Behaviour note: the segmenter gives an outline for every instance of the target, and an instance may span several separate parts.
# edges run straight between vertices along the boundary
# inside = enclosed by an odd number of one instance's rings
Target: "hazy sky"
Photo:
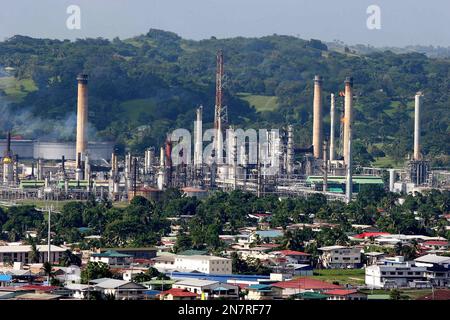
[[[6,0],[0,0],[0,40],[18,34],[37,37],[74,39],[88,37],[99,37],[112,38],[117,36],[122,39],[147,32],[151,27],[175,32],[185,38],[194,39],[202,39],[214,36],[221,38],[239,36],[258,36],[276,34],[296,35],[306,39],[314,38],[329,41],[336,39],[352,44],[358,43],[379,46],[431,45],[450,46],[450,0],[245,0]],[[369,15],[365,12],[369,5],[378,5],[381,10],[381,30],[369,30],[365,24]],[[66,26],[66,21],[69,16],[66,12],[68,5],[78,5],[81,10],[81,30],[69,30]]]

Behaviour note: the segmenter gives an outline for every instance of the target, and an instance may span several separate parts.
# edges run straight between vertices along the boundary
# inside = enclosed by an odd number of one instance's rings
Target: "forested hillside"
[[[423,150],[425,154],[434,156],[434,166],[448,165],[450,150],[450,59],[431,59],[420,53],[396,54],[388,51],[361,55],[350,52],[339,52],[328,50],[327,46],[318,40],[307,41],[293,37],[276,35],[259,38],[210,39],[199,41],[185,40],[173,33],[151,29],[147,34],[124,40],[84,39],[73,42],[16,36],[0,43],[0,66],[6,67],[13,78],[0,75],[0,101],[3,113],[8,110],[8,122],[2,121],[2,127],[12,126],[15,134],[22,134],[30,138],[49,135],[62,139],[73,139],[73,135],[67,131],[76,111],[76,75],[81,72],[89,73],[89,119],[95,129],[96,139],[115,140],[122,151],[128,147],[133,152],[141,151],[147,146],[160,144],[168,131],[176,127],[192,128],[196,106],[203,104],[205,121],[212,123],[214,105],[215,55],[218,49],[223,49],[225,62],[225,102],[228,108],[230,122],[243,127],[278,127],[290,123],[295,124],[295,139],[299,146],[311,145],[312,111],[312,80],[315,74],[321,74],[324,78],[326,135],[329,130],[329,93],[342,91],[344,78],[350,74],[354,78],[356,97],[355,124],[354,128],[356,160],[366,164],[378,159],[401,163],[406,155],[412,152],[413,136],[413,98],[416,91],[424,91],[422,118]],[[39,126],[32,126],[32,121],[38,121]],[[23,124],[24,114],[28,122]]]

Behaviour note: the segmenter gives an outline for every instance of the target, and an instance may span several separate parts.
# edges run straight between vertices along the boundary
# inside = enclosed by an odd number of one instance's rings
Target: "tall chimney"
[[[345,90],[344,123],[344,137],[343,146],[344,162],[347,166],[350,162],[349,147],[349,142],[351,138],[351,126],[353,119],[352,115],[353,111],[353,77],[347,77],[345,81]]]
[[[203,145],[202,142],[203,137],[202,122],[202,111],[203,107],[201,105],[196,111],[196,121],[194,127],[195,127],[194,132],[194,164],[196,167],[201,166],[202,162],[202,149]]]
[[[78,160],[83,161],[86,151],[87,147],[87,128],[88,106],[88,91],[87,87],[88,79],[88,74],[80,74],[77,76],[78,86],[77,109],[77,126],[76,149],[76,155],[81,154],[81,159],[77,158],[77,168],[79,165]]]
[[[293,126],[289,124],[288,129],[287,149],[287,175],[290,176],[293,174],[294,170],[294,150],[293,131]]]
[[[413,159],[416,160],[421,160],[420,145],[420,112],[422,92],[417,92],[415,96],[415,108],[414,129],[414,154]]]
[[[314,89],[313,112],[313,153],[315,158],[317,159],[321,158],[322,154],[323,142],[323,136],[322,113],[322,84],[323,80],[320,76],[316,75],[314,79]]]
[[[331,105],[330,108],[330,150],[329,161],[333,161],[335,157],[335,98],[333,92],[330,97],[330,101]]]

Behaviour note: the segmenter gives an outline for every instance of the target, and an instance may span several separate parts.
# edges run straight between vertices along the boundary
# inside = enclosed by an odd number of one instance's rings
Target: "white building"
[[[5,246],[0,246],[0,263],[6,263],[21,262],[27,264],[32,263],[31,259],[32,245],[7,245]],[[63,253],[68,249],[60,247],[59,246],[51,245],[50,260],[51,264],[57,264],[61,258]],[[39,263],[43,263],[48,261],[48,245],[37,245],[36,247],[40,254],[39,259]]]
[[[174,262],[173,269],[182,272],[196,271],[208,274],[232,274],[232,260],[230,259],[214,256],[199,255],[185,256],[181,255],[177,255]]]
[[[322,251],[322,255],[319,259],[324,268],[336,269],[339,268],[356,268],[360,266],[361,262],[361,249],[357,247],[349,247],[335,245],[335,246],[320,247],[318,250]]]
[[[380,264],[368,266],[365,270],[365,284],[371,288],[387,288],[410,287],[428,286],[425,282],[425,273],[427,268],[423,266],[418,266],[413,262],[405,262],[402,256],[392,258],[390,259],[386,259]]]

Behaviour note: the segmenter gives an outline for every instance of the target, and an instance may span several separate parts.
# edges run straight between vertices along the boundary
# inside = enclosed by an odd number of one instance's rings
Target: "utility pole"
[[[47,261],[51,267],[51,257],[50,259],[51,253],[51,216],[52,206],[49,206],[48,213],[48,250],[47,255],[48,253]],[[47,276],[47,282],[49,286],[50,284],[50,271],[49,274]]]
[[[328,145],[327,141],[324,141],[323,146],[323,171],[324,169],[323,176],[323,192],[327,192],[327,191],[328,185],[327,187],[328,181],[328,164],[327,153]]]

